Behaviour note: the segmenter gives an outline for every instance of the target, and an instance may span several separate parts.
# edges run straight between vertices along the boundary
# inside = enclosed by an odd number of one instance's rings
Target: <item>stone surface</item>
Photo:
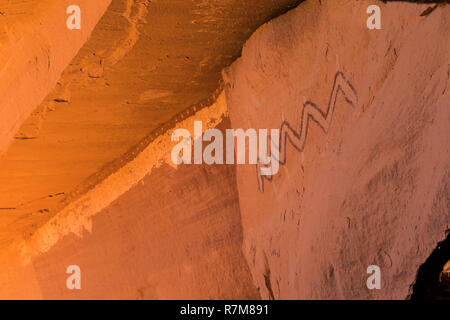
[[[225,72],[228,107],[233,128],[281,128],[282,136],[290,131],[287,140],[281,139],[282,164],[279,173],[270,181],[263,179],[264,191],[260,191],[255,166],[237,166],[237,177],[244,236],[244,252],[262,298],[289,299],[295,298],[312,299],[405,299],[414,281],[418,267],[423,263],[439,241],[443,240],[450,223],[449,200],[449,131],[450,101],[449,78],[450,44],[448,30],[450,26],[450,8],[446,6],[438,8],[426,17],[420,15],[428,6],[403,3],[381,4],[383,30],[368,30],[365,23],[368,1],[306,1],[297,8],[260,28],[245,45],[242,57]],[[380,265],[382,273],[382,290],[369,291],[366,286],[369,265]]]
[[[0,235],[0,298],[111,298],[128,299],[207,298],[320,299],[406,299],[420,267],[449,230],[449,73],[449,6],[441,6],[421,17],[428,6],[405,3],[381,3],[383,30],[367,30],[365,10],[371,1],[304,1],[300,6],[260,27],[245,45],[241,57],[224,71],[222,83],[219,72],[238,57],[243,43],[257,26],[291,7],[297,1],[247,1],[240,8],[237,1],[136,1],[114,0],[85,45],[63,73],[56,87],[20,128],[13,142],[0,160],[0,208]],[[192,129],[195,120],[202,120],[206,128],[281,128],[288,138],[282,141],[282,165],[271,181],[257,176],[256,165],[221,166],[193,165],[175,166],[170,160],[172,130],[180,128]],[[67,266],[80,265],[82,272],[82,291],[66,290]],[[369,291],[366,286],[368,265],[381,266],[382,290]],[[30,133],[38,133],[38,139],[26,139]],[[28,110],[32,110],[33,101],[26,103]],[[27,11],[33,2],[24,2]]]
[[[24,108],[33,113],[14,134],[16,138],[0,160],[0,181],[8,181],[0,186],[0,228],[0,242],[11,242],[14,238],[27,237],[60,210],[104,177],[98,174],[138,144],[154,131],[186,108],[212,97],[219,85],[222,70],[238,57],[243,44],[255,29],[265,22],[298,4],[299,0],[266,1],[256,0],[247,1],[227,0],[215,1],[173,0],[169,1],[113,0],[96,27],[91,36],[72,61],[66,59],[74,56],[82,42],[73,40],[74,31],[68,32],[65,27],[67,1],[34,1],[28,0],[12,5],[9,1],[0,20],[7,19],[7,25],[18,22],[18,16],[23,18],[24,37],[19,48],[10,48],[10,54],[17,59],[20,51],[34,55],[30,50],[38,50],[44,57],[48,49],[46,42],[40,42],[35,49],[33,39],[40,39],[36,33],[51,43],[52,65],[50,74],[45,68],[29,68],[29,72],[42,71],[37,79],[33,73],[25,76],[20,72],[15,85],[39,88],[39,96],[33,96],[23,90],[16,94],[27,99],[23,108],[17,105],[18,97],[1,83],[0,90],[10,91],[0,102],[0,110],[15,113]],[[89,30],[88,22],[96,23],[99,17],[91,11],[102,3],[106,6],[110,1],[80,1],[83,25],[82,31]],[[36,21],[28,19],[28,12],[38,15],[44,24],[42,28]],[[10,123],[9,119],[1,118],[0,127]],[[28,55],[19,61],[26,67]],[[62,75],[55,86],[56,81],[63,70]]]

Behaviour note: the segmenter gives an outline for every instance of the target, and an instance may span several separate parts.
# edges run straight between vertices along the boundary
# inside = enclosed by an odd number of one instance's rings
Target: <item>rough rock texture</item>
[[[175,167],[168,161],[174,143],[170,140],[171,132],[175,127],[192,129],[193,119],[204,121],[204,129],[216,127],[222,130],[230,125],[227,116],[224,94],[218,96],[217,102],[195,113],[195,107],[191,108],[175,119],[170,130],[161,132],[133,159],[59,213],[25,241],[16,241],[0,253],[0,298],[69,299],[215,299],[256,299],[260,297],[253,283],[247,263],[242,252],[242,230],[234,166],[204,165]],[[82,271],[82,291],[71,291],[66,288],[66,268],[71,265],[79,265]]]
[[[254,27],[297,1],[247,1],[242,8],[233,0],[220,2],[198,1],[137,1],[114,0],[89,40],[60,79],[59,84],[21,128],[17,137],[25,137],[38,126],[39,139],[16,139],[0,162],[1,189],[0,203],[18,203],[17,209],[0,211],[0,298],[121,298],[125,299],[172,298],[308,298],[405,298],[419,268],[449,228],[449,145],[448,141],[449,99],[449,7],[439,7],[426,16],[419,16],[428,6],[403,3],[381,4],[383,30],[367,30],[366,23],[368,1],[306,1],[296,9],[261,27],[246,45],[241,58],[224,73],[225,93],[218,89],[221,69],[231,62]],[[192,129],[194,120],[202,120],[206,128],[281,128],[283,134],[280,172],[270,180],[256,176],[256,166],[175,166],[170,162],[171,132],[176,128]],[[377,264],[382,270],[382,290],[370,291],[366,289],[367,266]],[[80,265],[82,272],[82,291],[68,291],[66,285],[68,265]],[[213,95],[216,103],[198,102]]]
[[[74,2],[67,0],[50,0],[36,1],[32,0],[18,1],[0,0],[0,9],[0,111],[2,118],[0,125],[0,155],[4,153],[7,147],[25,120],[55,85],[63,70],[85,42],[112,0],[81,0],[76,3],[82,8],[83,22],[81,30],[70,30],[66,28],[66,8]]]
[[[234,167],[219,167],[199,166],[177,170],[165,165],[144,179],[136,186],[94,217],[92,221],[92,233],[84,232],[81,238],[73,234],[66,236],[47,252],[32,261],[42,298],[50,299],[69,298],[122,299],[202,299],[206,298],[239,299],[255,298],[259,296],[252,282],[251,276],[241,250],[242,240],[239,205],[234,179]],[[71,264],[78,264],[83,272],[83,289],[78,292],[69,291],[65,286],[67,275],[63,271]],[[210,183],[223,186],[211,189]]]
[[[73,32],[67,33],[65,25],[67,1],[52,1],[58,5],[49,6],[50,1],[18,1],[16,10],[9,0],[6,7],[0,6],[6,15],[0,15],[0,23],[6,18],[8,23],[15,23],[17,15],[37,12],[45,24],[40,29],[35,22],[24,19],[23,26],[28,28],[18,48],[11,48],[10,54],[17,59],[20,51],[27,53],[36,45],[31,39],[43,39],[55,45],[51,50],[52,57],[58,64],[58,69],[52,59],[50,73],[46,67],[46,42],[40,41],[36,50],[43,54],[44,67],[30,68],[16,79],[14,84],[39,89],[39,97],[24,91],[17,92],[4,86],[3,77],[0,89],[11,93],[0,100],[0,111],[14,113],[21,109],[17,95],[27,100],[24,104],[28,113],[35,110],[18,131],[13,142],[0,160],[0,181],[8,182],[0,184],[0,232],[0,243],[8,243],[19,237],[27,237],[68,204],[117,169],[116,161],[137,144],[141,144],[153,132],[188,107],[210,98],[219,86],[221,71],[239,56],[243,44],[258,26],[301,2],[298,0],[250,0],[245,2],[234,0],[209,1],[187,0],[113,0],[88,40],[73,60],[69,60],[76,52],[71,41]],[[98,16],[91,12],[91,7],[106,1],[80,1],[82,17],[82,31],[88,30],[88,22]],[[55,87],[55,83],[60,72],[70,62]],[[0,128],[8,122],[3,113]],[[53,89],[37,108],[44,96],[52,87]],[[33,74],[35,70],[42,71],[38,77]],[[22,59],[24,69],[29,60]]]
[[[426,17],[420,15],[428,6],[405,3],[380,4],[382,12],[382,30],[367,30],[365,10],[372,1],[307,1],[287,14],[261,27],[246,44],[242,56],[226,73],[227,101],[233,128],[281,128],[282,136],[281,142],[280,171],[271,181],[264,179],[258,182],[255,166],[237,166],[237,177],[244,234],[244,251],[257,287],[261,289],[262,298],[286,299],[291,298],[321,299],[326,298],[406,298],[420,266],[425,260],[450,227],[449,190],[450,42],[450,6],[439,7]],[[383,289],[371,291],[366,288],[366,268],[371,265],[381,266]]]
[[[63,238],[48,251],[33,259],[32,272],[20,272],[20,278],[1,283],[0,297],[59,299],[200,299],[208,298],[225,299],[254,299],[259,297],[241,250],[242,240],[239,206],[234,181],[234,167],[206,166],[176,170],[165,165],[99,213],[92,220],[92,232],[84,231],[81,237],[71,234]],[[79,265],[82,271],[82,291],[71,291],[66,289],[66,267],[74,264]],[[225,186],[221,188],[209,188],[210,183]],[[34,290],[23,290],[34,283]],[[32,279],[21,277],[32,274]],[[169,184],[166,180],[175,181]]]
[[[242,252],[242,231],[235,177],[235,168],[231,166],[201,166],[174,168],[168,165],[166,159],[160,157],[170,155],[171,147],[160,137],[154,141],[133,161],[115,174],[118,178],[111,177],[81,198],[75,206],[63,211],[42,228],[26,243],[13,245],[1,258],[0,293],[1,297],[58,299],[73,298],[164,299],[239,298],[258,298],[259,294],[253,285],[250,273]],[[65,269],[72,264],[79,265],[83,271],[82,291],[67,291]],[[210,126],[229,127],[228,119],[220,117],[221,112],[211,107],[218,117]],[[137,179],[135,175],[144,170],[145,177]],[[115,191],[128,190],[116,197]],[[201,119],[207,108],[196,116]],[[161,136],[171,137],[169,132]],[[141,165],[144,160],[149,167]],[[111,192],[113,201],[109,202]]]

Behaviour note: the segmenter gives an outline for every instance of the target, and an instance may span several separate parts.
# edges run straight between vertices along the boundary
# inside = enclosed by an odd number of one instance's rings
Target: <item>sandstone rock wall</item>
[[[279,173],[270,180],[257,177],[255,166],[237,166],[237,177],[244,236],[244,252],[257,287],[261,289],[262,298],[288,299],[319,299],[328,298],[349,299],[405,298],[420,266],[449,229],[449,140],[448,129],[450,94],[449,86],[450,62],[450,10],[449,6],[439,7],[428,16],[420,16],[427,6],[408,3],[378,3],[382,13],[382,30],[368,30],[366,9],[372,1],[306,1],[287,14],[262,26],[245,45],[242,57],[225,72],[227,101],[233,128],[281,128],[281,164]],[[382,290],[369,291],[366,286],[367,268],[371,265],[380,265],[382,274]]]
[[[0,18],[0,111],[2,118],[0,125],[0,154],[4,153],[6,148],[25,120],[55,85],[63,70],[85,42],[112,0],[101,0],[95,1],[81,0],[76,3],[83,9],[83,24],[80,30],[69,30],[66,26],[66,9],[74,3],[67,0],[61,1],[47,0],[39,2],[28,0],[26,1],[1,3],[3,12]]]
[[[242,249],[242,230],[234,166],[209,165],[197,165],[176,167],[169,161],[171,149],[175,143],[170,141],[172,130],[160,134],[134,159],[62,211],[25,241],[18,241],[4,250],[0,256],[0,298],[77,299],[255,299],[261,297],[254,285]],[[226,113],[225,99],[222,93],[213,105],[205,108],[189,117],[193,109],[180,116],[174,126],[192,129],[193,119],[204,120],[205,129],[215,127],[222,130],[230,126]],[[67,289],[66,284],[67,277],[66,268],[72,265],[80,266],[82,274],[82,289],[73,291]]]
[[[212,105],[205,108],[192,107],[182,112],[109,166],[104,167],[83,184],[61,209],[44,224],[24,236],[16,234],[12,243],[0,240],[0,298],[58,298],[191,299],[222,298],[304,299],[346,298],[355,299],[406,298],[420,266],[449,229],[449,145],[448,141],[450,52],[449,29],[449,7],[439,7],[426,17],[420,15],[428,6],[405,3],[377,3],[382,9],[382,30],[367,30],[366,23],[368,1],[307,1],[294,10],[262,26],[245,45],[242,55],[224,74],[225,90]],[[203,120],[206,128],[282,129],[280,172],[271,179],[258,176],[256,165],[203,165],[175,166],[170,162],[171,132],[176,128],[192,129],[194,120]],[[66,288],[66,267],[79,264],[82,271],[82,291],[71,291]],[[380,265],[382,274],[382,290],[369,291],[366,286],[368,265]]]

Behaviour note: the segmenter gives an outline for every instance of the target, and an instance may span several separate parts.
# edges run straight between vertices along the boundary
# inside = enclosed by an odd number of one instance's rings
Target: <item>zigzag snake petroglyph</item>
[[[286,160],[287,138],[298,152],[303,152],[308,133],[309,119],[313,120],[326,134],[330,128],[339,91],[343,93],[344,100],[354,108],[358,99],[356,91],[351,83],[346,78],[342,72],[337,72],[334,77],[334,81],[328,105],[326,112],[324,112],[314,103],[310,101],[306,101],[303,106],[300,128],[298,132],[294,130],[288,121],[283,121],[281,125],[279,139],[279,164],[284,165],[286,164]],[[262,175],[261,172],[262,165],[259,158],[256,167],[258,186],[260,192],[264,193],[264,179],[267,179],[270,183],[274,177],[271,175]]]

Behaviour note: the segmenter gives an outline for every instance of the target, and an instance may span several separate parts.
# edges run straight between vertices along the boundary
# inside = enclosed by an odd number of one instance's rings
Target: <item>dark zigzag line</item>
[[[324,112],[314,103],[310,101],[306,101],[303,106],[302,116],[301,120],[300,129],[298,133],[291,126],[288,121],[283,121],[280,128],[279,147],[280,145],[280,153],[279,165],[285,165],[287,160],[286,155],[287,143],[286,139],[288,138],[293,147],[299,152],[303,152],[308,133],[309,123],[310,119],[316,123],[327,134],[331,124],[338,93],[342,92],[347,103],[349,103],[354,109],[354,102],[358,100],[356,91],[351,83],[346,78],[342,72],[337,72],[335,75],[328,105],[326,112]],[[258,164],[256,165],[256,169],[258,185],[259,190],[264,194],[264,178],[270,182],[271,182],[274,176],[265,176],[260,174],[260,170],[261,166],[258,159]]]

